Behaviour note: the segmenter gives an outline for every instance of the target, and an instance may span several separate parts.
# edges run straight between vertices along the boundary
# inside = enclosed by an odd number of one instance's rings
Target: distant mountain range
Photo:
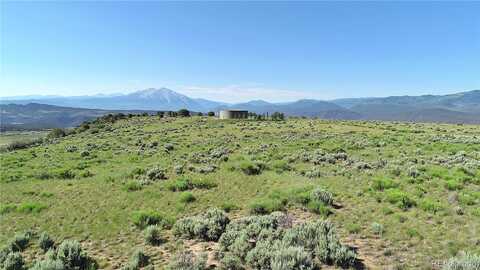
[[[35,98],[26,98],[18,97],[16,100],[11,98],[6,99],[2,99],[1,103],[6,104],[19,104],[38,103],[59,106],[94,109],[115,110],[148,110],[165,111],[170,110],[175,111],[184,108],[194,111],[207,111],[211,109],[226,104],[224,103],[201,99],[197,99],[191,98],[166,88],[156,89],[151,88],[127,94],[105,95],[64,97],[60,96],[38,96]]]
[[[89,119],[94,116],[121,110],[174,111],[184,108],[197,112],[217,111],[223,109],[242,109],[258,113],[265,113],[282,112],[289,116],[297,116],[316,117],[328,119],[371,120],[378,120],[457,123],[480,124],[480,90],[476,90],[447,95],[397,96],[374,98],[359,98],[339,99],[328,101],[306,99],[285,103],[272,103],[261,100],[255,100],[245,103],[231,104],[202,99],[191,98],[166,88],[156,89],[151,88],[128,94],[64,97],[58,96],[37,96],[1,98],[0,103],[0,108],[2,112],[2,126],[28,122],[29,118],[34,120],[38,124],[47,120],[37,120],[43,113],[48,120],[43,126],[49,125],[56,126],[71,126],[79,123],[80,119]],[[59,107],[40,108],[40,104],[67,107],[63,109]],[[60,112],[58,116],[51,118],[52,111]],[[27,105],[22,107],[6,104]],[[24,112],[35,112],[29,115]],[[61,117],[61,121],[56,117]]]
[[[34,103],[30,103],[26,104],[4,104],[0,105],[1,118],[0,125],[0,131],[13,130],[35,130],[53,128],[61,128],[77,126],[83,122],[89,120],[111,113],[130,113],[137,114],[145,112],[150,113],[155,113],[155,111],[131,110],[126,111],[120,110],[103,110],[95,109],[73,108]]]

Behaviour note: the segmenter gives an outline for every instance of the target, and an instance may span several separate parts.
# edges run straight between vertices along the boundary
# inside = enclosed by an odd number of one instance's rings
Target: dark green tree
[[[189,117],[190,115],[190,111],[186,109],[181,109],[178,111],[178,115],[182,117]]]

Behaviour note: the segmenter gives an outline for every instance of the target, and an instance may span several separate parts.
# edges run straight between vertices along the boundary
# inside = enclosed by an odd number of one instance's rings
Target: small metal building
[[[248,117],[248,111],[244,110],[221,110],[219,113],[219,118],[222,119],[247,119]]]

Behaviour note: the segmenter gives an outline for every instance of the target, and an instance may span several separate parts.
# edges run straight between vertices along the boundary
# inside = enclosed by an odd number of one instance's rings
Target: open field
[[[289,213],[295,223],[327,219],[336,226],[341,243],[356,248],[359,260],[365,268],[432,269],[435,264],[456,255],[459,251],[480,252],[480,127],[475,125],[417,124],[403,123],[290,119],[283,121],[223,121],[207,117],[162,118],[147,116],[122,119],[110,124],[102,124],[35,147],[1,154],[0,199],[0,244],[5,244],[16,233],[31,229],[36,232],[46,231],[58,242],[64,239],[79,240],[87,253],[98,261],[100,268],[117,269],[126,264],[133,249],[142,247],[156,269],[162,269],[177,251],[185,249],[212,254],[218,247],[217,243],[184,239],[173,235],[168,225],[162,232],[165,239],[162,244],[152,246],[145,243],[143,231],[134,223],[140,211],[155,212],[170,221],[202,213],[213,206],[227,211],[231,220],[254,213],[267,213],[278,210]],[[315,203],[308,195],[319,187],[333,194],[333,203]],[[22,253],[28,264],[44,255],[34,243]]]
[[[0,135],[0,146],[3,146],[11,143],[17,141],[27,141],[34,140],[45,137],[48,132],[49,131],[5,131],[7,132],[2,132]]]

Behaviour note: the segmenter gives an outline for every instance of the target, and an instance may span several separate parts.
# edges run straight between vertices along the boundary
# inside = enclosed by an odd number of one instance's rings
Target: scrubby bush
[[[157,225],[150,225],[146,227],[143,233],[144,233],[145,242],[148,244],[153,245],[157,245],[161,243],[162,242],[161,231],[161,227]]]
[[[38,240],[38,244],[41,249],[45,252],[54,247],[55,242],[54,241],[46,232],[42,232],[44,233],[41,233]]]
[[[276,199],[267,198],[265,199],[259,199],[255,200],[249,205],[250,213],[260,215],[268,214],[277,211],[283,211],[285,208],[285,203],[280,200]]]
[[[150,225],[157,225],[161,227],[162,228],[169,228],[173,225],[174,221],[175,220],[171,218],[157,212],[153,211],[137,211],[133,213],[132,218],[134,225],[141,229],[143,229]]]
[[[238,206],[232,203],[228,202],[224,202],[220,207],[222,210],[228,213],[233,210],[237,210],[238,208]]]
[[[224,212],[220,210],[215,208],[211,208],[204,213],[196,216],[183,218],[176,222],[173,228],[174,235],[184,237],[189,239],[194,238],[198,238],[204,240],[210,241],[214,241],[218,240],[224,231],[227,225],[230,221]]]
[[[164,149],[167,151],[171,151],[174,150],[174,145],[170,143],[168,143],[164,145]]]
[[[416,205],[416,203],[413,199],[412,200],[408,194],[400,190],[396,189],[392,189],[387,191],[386,195],[387,201],[398,206],[399,207],[405,210],[412,207]]]
[[[66,169],[62,170],[57,173],[57,177],[61,179],[71,179],[75,178],[75,172],[73,170],[69,169]]]
[[[191,189],[192,187],[190,179],[183,177],[176,180],[172,183],[168,183],[167,188],[171,191],[183,191]]]
[[[324,204],[323,202],[317,201],[311,201],[307,204],[307,208],[310,212],[326,217],[332,213],[329,207]]]
[[[221,260],[221,265],[220,269],[225,270],[244,270],[243,263],[240,259],[240,258],[231,254],[226,254]]]
[[[323,203],[326,205],[332,205],[333,203],[333,194],[330,192],[322,188],[317,188],[311,191],[311,199],[314,201],[318,201]]]
[[[190,179],[185,177],[181,177],[173,182],[167,184],[167,188],[172,191],[183,191],[190,190],[195,188],[200,189],[208,189],[216,187],[217,185],[213,182],[209,180],[199,179],[190,180]]]
[[[379,191],[382,191],[388,189],[394,188],[398,186],[394,181],[388,178],[376,178],[378,179],[374,179],[372,185],[372,189]]]
[[[371,228],[373,233],[377,235],[382,235],[384,231],[384,229],[383,225],[376,222],[374,222],[373,224],[372,222]]]
[[[228,225],[226,231],[219,240],[220,248],[220,255],[224,257],[230,256],[237,257],[241,261],[245,261],[248,266],[253,269],[314,269],[314,259],[326,263],[332,263],[344,267],[352,266],[356,259],[355,253],[340,243],[337,237],[333,225],[327,221],[309,222],[291,228],[291,222],[285,222],[289,217],[281,212],[276,212],[269,215],[261,216],[251,216],[234,221]]]
[[[19,252],[11,252],[7,254],[6,255],[0,265],[2,270],[23,270],[24,268],[24,263],[25,265],[23,258]]]
[[[310,254],[306,251],[305,251],[303,247],[283,247],[272,252],[271,263],[271,270],[310,270],[314,269],[314,265]]]
[[[139,181],[134,180],[130,180],[125,183],[123,187],[125,191],[137,191],[142,189],[143,187],[142,183]]]
[[[440,203],[427,198],[427,199],[422,200],[419,205],[420,208],[425,211],[435,213],[436,213],[444,208],[443,207]]]
[[[442,269],[443,270],[476,270],[480,269],[480,255],[478,255],[467,253],[461,253],[459,256],[449,259],[445,264]]]
[[[20,252],[26,249],[30,241],[32,236],[32,232],[27,231],[27,232],[20,233],[16,233],[13,238],[7,243],[7,247],[9,251],[16,252]]]
[[[180,202],[185,203],[190,203],[196,200],[195,196],[190,192],[184,192],[180,194],[180,199],[179,197]]]
[[[317,178],[322,176],[322,172],[321,172],[320,168],[315,167],[310,170],[302,172],[302,175],[309,178]]]
[[[62,262],[67,270],[86,269],[96,269],[96,264],[82,249],[80,243],[74,240],[64,240],[59,246],[56,253],[56,258]]]
[[[127,265],[121,269],[124,270],[137,270],[148,265],[149,265],[150,257],[144,253],[144,251],[140,249],[136,249],[132,254]]]
[[[173,258],[170,263],[167,267],[168,270],[205,270],[206,268],[207,256],[203,254],[197,257],[190,251],[184,251],[177,253]]]
[[[31,270],[66,270],[65,266],[62,261],[59,260],[54,258],[46,258],[46,259],[39,261],[35,262],[32,268],[29,269]]]
[[[152,181],[161,180],[167,179],[166,172],[165,170],[160,167],[157,166],[150,169],[146,172],[146,177],[147,179]]]
[[[242,161],[238,166],[238,167],[244,174],[249,175],[256,175],[261,174],[261,173],[265,168],[266,170],[266,165],[263,163],[258,161],[254,162],[245,160],[247,161]]]

